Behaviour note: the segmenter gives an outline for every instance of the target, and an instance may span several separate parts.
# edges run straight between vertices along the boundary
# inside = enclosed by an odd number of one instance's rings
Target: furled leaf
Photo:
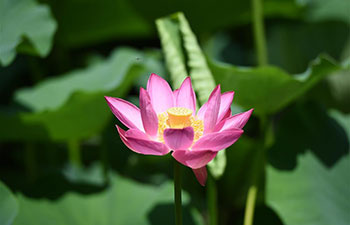
[[[321,108],[305,106],[281,118],[281,124],[276,137],[278,147],[270,150],[271,157],[270,164],[267,169],[267,185],[266,192],[268,205],[275,210],[286,225],[302,224],[309,225],[324,225],[333,224],[346,225],[350,220],[350,204],[348,200],[350,193],[349,185],[350,157],[349,153],[350,117],[335,111],[330,112],[331,117],[324,113]]]
[[[18,212],[18,204],[16,199],[8,188],[0,181],[0,224],[3,225],[11,225],[14,219]]]
[[[91,195],[84,195],[73,193],[66,194],[61,198],[55,201],[50,201],[42,199],[31,199],[22,195],[18,195],[18,201],[21,209],[13,224],[14,225],[46,225],[49,220],[51,225],[92,225],[97,224],[102,225],[147,224],[160,224],[157,218],[153,216],[154,212],[162,210],[162,215],[157,216],[164,219],[164,215],[168,215],[165,222],[167,224],[172,224],[173,220],[173,210],[163,206],[172,205],[173,197],[173,187],[171,183],[165,183],[159,186],[155,186],[140,184],[116,175],[112,175],[110,186],[103,192]],[[191,214],[186,213],[185,217],[190,220],[187,224],[194,224],[192,217],[187,218]],[[188,196],[184,194],[184,205],[188,204]]]
[[[183,80],[189,75],[186,67],[185,54],[183,51],[181,36],[178,22],[176,18],[169,17],[156,20],[156,23],[160,37],[161,42],[163,51],[165,56],[166,62],[167,67],[170,72],[170,76],[174,90],[175,89],[179,88]]]
[[[178,13],[178,18],[180,26],[179,27],[182,35],[183,41],[183,45],[186,51],[187,59],[188,59],[187,63],[189,70],[190,75],[193,81],[193,85],[196,92],[197,92],[198,98],[201,104],[204,104],[208,99],[212,90],[214,89],[216,85],[211,72],[209,68],[204,55],[199,45],[196,37],[192,31],[186,19],[182,13]]]
[[[223,174],[225,170],[226,166],[226,152],[224,151],[219,151],[217,155],[208,165],[208,167],[212,175],[216,178],[220,178]]]
[[[103,95],[118,96],[123,96],[131,86],[133,81],[142,74],[147,75],[153,72],[158,72],[160,66],[158,62],[154,57],[150,57],[146,54],[141,52],[126,48],[122,48],[114,52],[110,58],[105,61],[92,65],[85,69],[75,71],[43,82],[32,88],[17,91],[16,99],[23,105],[33,110],[33,112],[1,113],[0,120],[4,125],[0,130],[0,137],[5,140],[33,140],[37,139],[66,140],[86,138],[95,135],[101,131],[112,116],[104,99]]]
[[[11,63],[15,57],[16,53],[16,48],[24,41],[24,37],[30,44],[30,51],[40,56],[46,56],[49,52],[51,48],[53,36],[57,26],[55,21],[52,17],[48,6],[39,4],[34,0],[0,0],[0,55],[0,63],[5,66]]]
[[[187,76],[191,77],[194,89],[201,105],[207,101],[211,92],[215,87],[215,81],[206,61],[205,57],[199,45],[196,37],[192,31],[183,13],[177,13],[167,17],[156,20],[157,27],[159,32],[163,50],[168,68],[170,72],[171,79],[174,87],[179,88],[182,82]],[[214,177],[218,178],[223,174],[226,164],[226,156],[224,151],[221,151],[217,158],[211,162],[209,168]]]
[[[246,108],[255,108],[255,113],[262,114],[271,114],[280,110],[307,92],[312,87],[322,79],[336,71],[338,71],[343,68],[325,56],[321,55],[316,60],[312,61],[308,69],[302,74],[293,76],[278,68],[271,66],[267,66],[255,68],[243,67],[239,67],[227,64],[215,62],[210,62],[210,67],[212,70],[216,81],[222,85],[223,90],[234,90],[237,94],[235,97],[235,102]]]

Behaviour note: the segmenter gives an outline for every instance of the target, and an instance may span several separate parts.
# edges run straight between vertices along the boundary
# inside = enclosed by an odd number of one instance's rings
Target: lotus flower
[[[230,146],[237,141],[243,132],[242,128],[247,122],[253,110],[241,113],[232,116],[230,108],[234,94],[232,91],[221,94],[220,84],[213,90],[207,102],[200,108],[196,115],[196,96],[189,77],[186,78],[179,89],[173,91],[165,80],[156,74],[151,74],[147,86],[147,90],[140,88],[140,108],[120,98],[106,97],[105,98],[112,112],[119,120],[123,124],[128,128],[127,132],[118,126],[116,126],[122,141],[128,148],[137,153],[147,155],[164,155],[172,151],[172,156],[180,163],[193,169],[196,177],[200,184],[204,186],[207,178],[206,165],[217,155],[218,151],[222,150]]]

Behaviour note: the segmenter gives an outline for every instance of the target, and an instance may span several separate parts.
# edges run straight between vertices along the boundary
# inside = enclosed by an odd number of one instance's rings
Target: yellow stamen
[[[166,112],[159,114],[158,115],[158,135],[159,141],[164,142],[163,134],[165,129],[168,128],[181,128],[190,126],[193,127],[194,131],[194,143],[203,135],[204,125],[203,121],[199,119],[195,116],[192,116],[192,110],[184,108],[176,107],[170,109]],[[170,119],[172,117],[172,123],[170,126]],[[175,118],[175,125],[174,122],[174,116]],[[175,127],[178,126],[180,127]]]
[[[169,124],[171,128],[182,128],[187,127],[191,125],[190,118],[193,112],[192,110],[182,107],[172,107],[167,110]]]

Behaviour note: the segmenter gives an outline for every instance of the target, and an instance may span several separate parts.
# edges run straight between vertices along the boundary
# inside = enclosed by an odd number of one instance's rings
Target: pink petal
[[[132,130],[136,132],[129,132],[130,130],[126,131],[126,132],[117,126],[118,131],[121,138],[123,142],[128,148],[137,153],[147,155],[164,155],[168,153],[169,153],[170,149],[168,149],[166,145],[160,142],[153,141],[149,139],[145,139],[144,136],[140,135],[141,134],[134,130]]]
[[[187,77],[183,82],[181,86],[175,94],[176,96],[175,100],[176,102],[176,106],[179,107],[184,107],[192,110],[193,111],[193,115],[195,115],[196,109],[196,98],[194,90],[193,90],[190,77]]]
[[[196,142],[192,148],[192,151],[204,150],[219,151],[228,147],[238,140],[238,138],[242,135],[243,131],[243,130],[235,128],[231,128],[233,129],[228,129],[223,131],[210,133],[203,136]]]
[[[174,100],[173,93],[168,83],[164,79],[159,76],[155,74],[151,74],[151,75],[148,81],[147,87],[147,91],[150,97],[153,107],[157,114],[163,113],[164,112],[168,109],[172,107],[174,107]]]
[[[220,121],[224,118],[228,111],[230,111],[230,107],[232,103],[234,95],[234,92],[232,91],[228,92],[226,92],[221,95],[221,99],[219,113],[217,121],[219,122]]]
[[[157,136],[158,128],[158,118],[156,113],[152,106],[150,98],[147,92],[147,91],[142,88],[140,88],[140,106],[141,116],[143,124],[143,125],[145,132],[153,137]]]
[[[194,131],[192,127],[185,127],[187,128],[180,129],[176,129],[168,128],[164,130],[164,140],[166,144],[170,149],[175,150],[182,149],[180,150],[185,150],[189,148],[192,145],[194,136]]]
[[[207,178],[207,170],[205,166],[197,169],[193,169],[193,171],[199,183],[203,186],[205,186]]]
[[[189,167],[193,169],[197,169],[205,166],[206,165],[216,156],[217,152],[211,151],[210,150],[204,151],[181,150],[177,150],[172,153],[172,155],[176,160],[184,165]]]
[[[111,110],[121,123],[122,123],[127,127],[131,129],[136,128],[143,131],[144,130],[141,118],[141,114],[139,108],[138,108],[134,105],[131,103],[119,98],[116,98],[105,96],[105,98]]]
[[[224,120],[217,124],[214,130],[216,131],[220,131],[229,129],[234,128],[238,128],[242,129],[248,121],[253,111],[253,109],[251,109],[247,111],[242,113],[236,114]]]
[[[207,103],[207,108],[205,112],[204,125],[204,133],[208,133],[210,132],[214,129],[217,122],[221,99],[220,86],[219,84],[213,91],[211,94]]]

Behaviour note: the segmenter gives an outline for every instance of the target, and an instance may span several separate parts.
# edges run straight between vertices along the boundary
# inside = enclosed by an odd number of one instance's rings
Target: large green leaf
[[[33,110],[33,112],[4,113],[0,114],[0,120],[3,125],[0,131],[0,137],[5,140],[26,140],[39,139],[66,140],[86,138],[95,135],[101,131],[110,119],[112,115],[103,97],[104,95],[123,96],[131,86],[133,81],[142,74],[146,75],[152,72],[158,72],[160,66],[158,62],[154,57],[150,57],[146,54],[132,49],[124,48],[115,51],[109,59],[92,65],[85,69],[72,72],[43,82],[31,88],[18,91],[15,98],[22,104]]]
[[[151,59],[145,54],[139,51],[129,48],[120,48],[112,52],[110,57],[101,63],[97,63],[92,65],[87,68],[73,71],[59,76],[59,77],[46,80],[33,87],[20,90],[16,92],[15,97],[16,101],[26,106],[35,111],[54,110],[64,105],[73,93],[80,92],[88,93],[101,92],[110,92],[118,88],[123,88],[123,82],[128,78],[128,74],[133,66],[140,66],[153,63]]]
[[[137,183],[114,174],[111,178],[111,183],[109,187],[106,191],[92,195],[85,196],[80,194],[72,193],[65,194],[63,197],[55,201],[31,199],[22,195],[18,195],[18,201],[21,209],[13,224],[14,225],[47,225],[48,221],[52,225],[93,225],[97,224],[102,225],[116,225],[133,224],[137,225],[150,224],[160,224],[159,221],[167,214],[165,224],[173,224],[173,209],[163,207],[172,203],[173,199],[173,188],[172,183],[168,182],[156,187],[154,186]],[[185,213],[185,219],[187,219],[187,224],[196,224],[189,213]],[[158,215],[159,218],[153,216],[158,210],[162,210],[163,215]],[[188,203],[188,196],[184,195],[184,206]]]
[[[15,57],[16,53],[16,49],[24,40],[25,37],[30,44],[29,51],[37,54],[41,56],[46,56],[49,52],[51,48],[53,36],[57,26],[55,21],[52,17],[49,8],[45,5],[39,4],[34,0],[0,0],[0,55],[0,63],[5,66],[11,63]],[[28,45],[26,49],[28,52]]]
[[[18,204],[16,199],[8,188],[0,181],[0,224],[3,225],[11,225],[14,219],[18,212]]]
[[[215,62],[211,61],[210,66],[217,82],[222,85],[223,90],[232,90],[236,91],[235,102],[246,108],[255,108],[255,112],[259,114],[271,114],[280,110],[307,92],[308,90],[325,77],[336,71],[338,71],[343,68],[324,55],[322,55],[315,60],[311,62],[309,68],[302,74],[292,76],[279,68],[271,66],[257,67],[259,68],[240,67],[222,63]]]
[[[350,205],[348,199],[350,195],[349,183],[350,157],[342,158],[333,168],[328,168],[323,165],[310,152],[304,155],[300,155],[298,159],[298,167],[293,171],[280,171],[268,166],[267,200],[268,204],[275,210],[276,210],[286,225],[302,224],[305,225],[330,225],[328,224],[347,225],[350,220],[350,213],[349,215]]]
[[[191,77],[194,89],[201,105],[206,102],[211,92],[215,87],[215,81],[206,61],[205,57],[199,45],[196,37],[192,31],[183,13],[177,13],[167,17],[156,20],[157,27],[159,32],[163,50],[168,68],[170,72],[171,79],[174,87],[179,88],[182,82],[187,76]],[[215,159],[209,164],[209,168],[214,177],[218,178],[223,174],[226,164],[226,156],[224,151],[221,151]]]
[[[267,200],[267,204],[278,213],[284,224],[289,225],[299,224],[308,225],[324,225],[333,224],[346,225],[350,220],[350,204],[348,200],[350,193],[349,185],[350,157],[349,153],[350,117],[332,110],[330,118],[322,109],[314,106],[307,105],[291,112],[281,118],[281,124],[277,129],[276,146],[270,150],[270,164],[267,169],[267,185],[266,190]]]

